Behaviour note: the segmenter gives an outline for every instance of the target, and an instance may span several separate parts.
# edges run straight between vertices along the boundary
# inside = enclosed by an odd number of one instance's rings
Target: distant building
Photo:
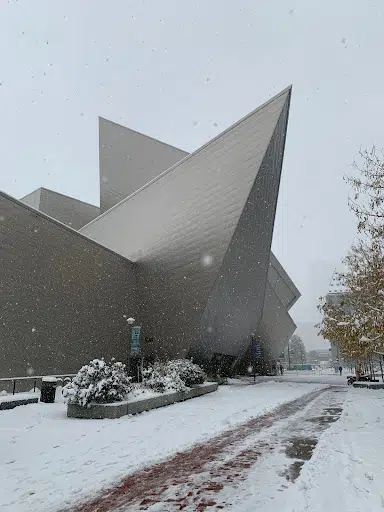
[[[330,362],[332,358],[331,352],[331,348],[327,348],[329,349],[316,349],[316,351],[319,357],[319,361],[324,362]]]

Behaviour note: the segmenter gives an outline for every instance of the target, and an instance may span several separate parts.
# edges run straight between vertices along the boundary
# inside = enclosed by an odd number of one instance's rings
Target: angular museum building
[[[0,314],[1,350],[0,377],[21,376],[33,371],[36,375],[71,373],[94,357],[116,358],[127,363],[130,351],[130,335],[127,317],[134,317],[142,329],[141,352],[145,359],[184,357],[193,357],[196,361],[234,367],[251,359],[255,344],[259,344],[264,362],[277,359],[296,327],[288,312],[301,294],[271,251],[271,246],[287,128],[291,92],[288,88],[191,154],[104,119],[99,119],[100,187],[100,208],[42,188],[19,200],[0,192],[0,247],[2,308]]]

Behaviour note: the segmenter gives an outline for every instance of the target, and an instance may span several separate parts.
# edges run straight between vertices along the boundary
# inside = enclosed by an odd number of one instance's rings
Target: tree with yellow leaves
[[[344,359],[353,360],[366,360],[373,356],[375,352],[384,350],[384,259],[380,246],[373,241],[368,245],[361,241],[353,247],[344,261],[346,268],[345,272],[339,275],[339,280],[345,290],[343,294],[330,294],[320,302],[319,308],[324,316],[320,325],[320,333],[325,338],[337,344]]]
[[[356,214],[359,239],[353,246],[344,260],[345,271],[338,276],[344,291],[342,295],[330,294],[325,298],[320,299],[319,309],[324,316],[320,325],[320,334],[338,345],[340,352],[346,360],[365,361],[373,357],[376,352],[384,350],[384,185],[384,155],[374,148],[370,151],[361,151],[362,164],[354,166],[361,175],[346,177],[355,195],[349,202],[350,208]]]

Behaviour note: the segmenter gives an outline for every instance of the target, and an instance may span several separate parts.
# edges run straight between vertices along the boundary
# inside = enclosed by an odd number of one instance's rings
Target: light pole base
[[[139,356],[131,356],[129,362],[129,369],[128,373],[131,378],[132,376],[132,381],[135,382],[141,382],[142,380],[142,365],[143,359],[141,355]]]

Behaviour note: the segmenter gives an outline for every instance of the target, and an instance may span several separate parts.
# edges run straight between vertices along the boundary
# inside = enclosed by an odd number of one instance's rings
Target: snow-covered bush
[[[125,365],[120,362],[112,361],[108,364],[102,359],[94,359],[89,364],[82,367],[73,380],[64,386],[62,393],[67,404],[76,404],[86,407],[90,402],[99,403],[110,403],[123,400],[130,390],[131,384],[131,379],[126,375]]]
[[[157,392],[174,391],[182,391],[195,384],[202,384],[205,380],[205,375],[203,371],[198,365],[194,364],[189,360],[179,359],[181,360],[172,360],[164,364],[158,363],[143,369],[143,382],[145,386]]]
[[[165,368],[166,374],[177,374],[187,387],[191,387],[192,385],[201,384],[205,382],[206,376],[204,372],[201,367],[195,364],[191,360],[185,359],[179,359],[177,360],[172,360],[166,363]]]
[[[154,391],[162,393],[168,391],[182,391],[186,389],[185,385],[178,374],[174,372],[166,372],[166,365],[160,363],[156,363],[152,366],[149,366],[142,371],[143,378],[143,382],[144,386]]]

